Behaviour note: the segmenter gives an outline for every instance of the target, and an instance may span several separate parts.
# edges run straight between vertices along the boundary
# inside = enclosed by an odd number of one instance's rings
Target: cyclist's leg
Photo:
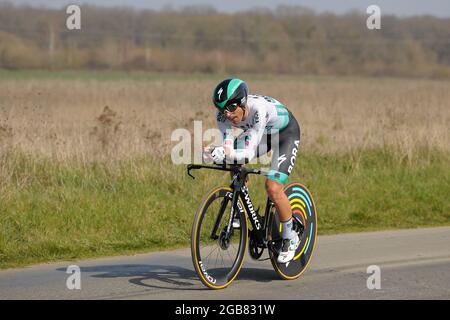
[[[274,152],[272,160],[271,170],[266,181],[266,189],[269,196],[274,203],[280,218],[282,225],[282,232],[281,237],[284,239],[282,248],[277,262],[284,263],[290,261],[293,257],[296,249],[300,241],[297,234],[292,229],[292,215],[290,203],[284,191],[284,185],[293,169],[296,159],[300,142],[300,128],[294,117],[290,114],[290,121],[288,127],[279,133],[278,149],[276,142],[272,144]]]
[[[288,126],[272,139],[272,145],[273,153],[271,167],[266,183],[266,188],[269,196],[276,206],[282,220],[286,221],[292,217],[289,201],[283,191],[284,185],[287,181],[288,177],[292,171],[294,167],[300,143],[300,128],[295,118],[289,112],[289,122]]]

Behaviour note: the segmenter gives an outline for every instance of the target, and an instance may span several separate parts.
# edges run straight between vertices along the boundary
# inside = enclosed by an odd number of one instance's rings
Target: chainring
[[[251,232],[250,231],[249,240],[249,245],[248,250],[250,255],[252,259],[257,260],[261,257],[264,251],[264,247],[259,247],[258,245],[258,241],[253,237],[253,233]]]

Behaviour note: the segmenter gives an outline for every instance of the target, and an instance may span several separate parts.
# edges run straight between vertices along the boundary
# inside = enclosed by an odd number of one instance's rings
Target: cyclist
[[[223,136],[222,145],[218,146],[211,145],[204,149],[204,160],[210,158],[216,163],[246,163],[272,150],[273,152],[270,169],[265,184],[267,194],[276,207],[282,226],[281,236],[283,241],[278,259],[278,263],[286,263],[292,260],[300,243],[297,233],[293,230],[292,213],[290,203],[283,189],[285,183],[294,166],[300,142],[300,127],[293,115],[284,105],[275,99],[267,96],[252,94],[248,94],[248,86],[243,80],[232,78],[220,82],[214,90],[212,99],[217,111],[217,125]],[[233,134],[233,128],[244,129],[236,139]]]

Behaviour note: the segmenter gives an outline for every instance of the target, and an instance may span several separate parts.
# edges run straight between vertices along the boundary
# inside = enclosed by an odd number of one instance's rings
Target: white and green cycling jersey
[[[233,146],[235,138],[233,134],[233,128],[239,128],[245,130],[239,135],[238,139],[245,142],[241,148],[235,149],[227,158],[227,162],[250,160],[254,158],[257,154],[257,150],[263,136],[276,134],[287,127],[289,123],[289,112],[285,106],[275,99],[267,96],[253,94],[248,96],[247,101],[248,115],[238,125],[234,125],[220,112],[217,113],[217,125],[222,134],[224,146]]]

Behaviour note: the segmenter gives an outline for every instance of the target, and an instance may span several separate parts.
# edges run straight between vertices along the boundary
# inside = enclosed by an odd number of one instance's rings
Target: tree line
[[[366,25],[367,14],[355,11],[340,15],[325,13],[318,14],[308,8],[296,6],[281,6],[273,10],[258,8],[231,14],[219,12],[209,6],[192,6],[181,9],[141,10],[124,7],[110,8],[81,5],[81,30],[67,30],[66,25],[67,14],[64,9],[48,9],[0,3],[0,69],[75,69],[142,70],[161,72],[248,73],[327,74],[347,75],[354,74],[377,76],[405,76],[450,77],[450,18],[439,18],[431,16],[399,17],[388,15],[381,17],[381,30],[369,30]]]

